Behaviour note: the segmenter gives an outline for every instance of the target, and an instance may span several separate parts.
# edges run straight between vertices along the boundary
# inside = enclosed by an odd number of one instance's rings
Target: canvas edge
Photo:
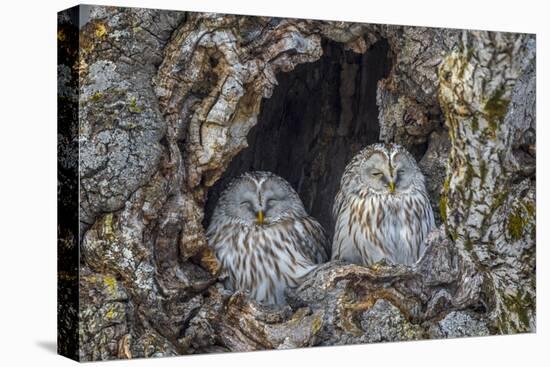
[[[57,179],[57,287],[57,353],[75,361],[80,361],[79,352],[79,212],[79,179],[78,175],[79,149],[78,142],[79,106],[78,102],[79,90],[79,83],[78,72],[80,5],[57,12],[57,75],[58,81],[57,96]]]

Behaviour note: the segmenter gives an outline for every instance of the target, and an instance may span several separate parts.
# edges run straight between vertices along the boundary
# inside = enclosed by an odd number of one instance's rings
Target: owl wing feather
[[[303,218],[300,222],[304,230],[303,243],[303,248],[309,258],[316,264],[328,261],[328,242],[323,227],[314,219],[308,216]]]

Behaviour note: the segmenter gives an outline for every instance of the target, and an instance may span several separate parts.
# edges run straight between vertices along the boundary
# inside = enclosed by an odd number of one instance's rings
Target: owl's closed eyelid
[[[253,203],[249,200],[244,200],[240,202],[240,205],[243,206],[251,206],[252,204]]]
[[[270,198],[265,201],[265,207],[266,211],[267,211],[273,207],[274,202],[278,201],[278,199],[274,198]]]

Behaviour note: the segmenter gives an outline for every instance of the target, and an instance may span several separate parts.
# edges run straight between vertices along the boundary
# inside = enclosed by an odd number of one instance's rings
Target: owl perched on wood
[[[394,144],[375,144],[367,147],[355,156],[345,169],[332,211],[336,221],[332,250],[332,258],[345,260],[355,263],[369,265],[384,259],[391,263],[412,265],[423,255],[427,236],[434,226],[434,217],[425,186],[424,177],[412,156],[401,146]]]
[[[315,268],[316,264],[327,261],[327,242],[323,228],[315,219],[308,215],[298,195],[287,181],[273,173],[257,171],[243,174],[232,181],[221,195],[213,214],[207,233],[209,246],[215,251],[217,259],[228,274],[229,285],[233,290],[245,290],[256,300],[262,303],[280,304],[285,302],[284,291],[287,287],[296,287],[303,276]]]

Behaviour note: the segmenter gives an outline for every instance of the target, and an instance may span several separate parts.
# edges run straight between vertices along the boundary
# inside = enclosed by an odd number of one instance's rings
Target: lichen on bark
[[[486,274],[493,297],[493,304],[491,315],[499,331],[504,333],[533,330],[535,323],[534,303],[535,295],[534,280],[535,260],[534,256],[535,198],[535,186],[533,177],[522,178],[520,167],[513,150],[516,143],[515,137],[523,135],[531,126],[529,121],[515,121],[507,116],[513,112],[509,108],[513,98],[526,98],[513,93],[519,78],[533,67],[535,54],[534,37],[527,35],[484,32],[464,32],[457,49],[448,56],[440,68],[440,102],[444,111],[451,141],[451,147],[447,177],[449,183],[445,191],[445,213],[447,230],[454,237],[456,245],[469,253],[471,257]],[[531,103],[524,100],[520,104]],[[518,88],[525,88],[519,83]]]

